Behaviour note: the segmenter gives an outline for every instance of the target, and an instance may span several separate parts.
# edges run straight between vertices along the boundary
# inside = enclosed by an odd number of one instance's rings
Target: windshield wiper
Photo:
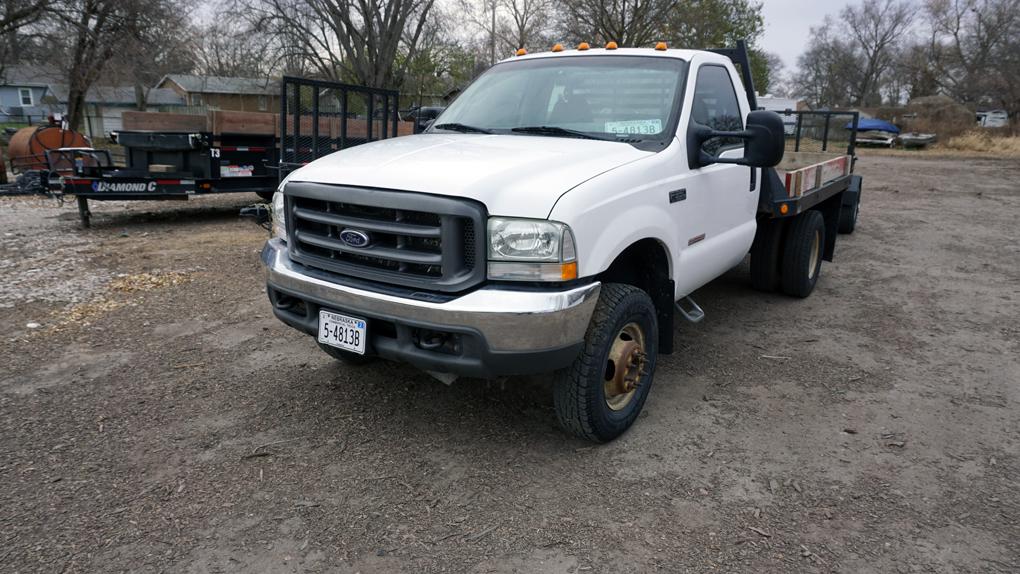
[[[524,127],[516,127],[511,129],[512,132],[540,135],[546,135],[564,137],[573,137],[605,141],[615,141],[615,138],[602,137],[581,131],[563,128],[556,126],[526,126]]]
[[[491,134],[492,132],[487,129],[469,125],[458,123],[444,123],[433,126],[433,128],[464,133],[476,133]]]

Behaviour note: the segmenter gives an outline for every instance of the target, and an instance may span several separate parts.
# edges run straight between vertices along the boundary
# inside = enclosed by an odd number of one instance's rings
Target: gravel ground
[[[99,203],[92,230],[78,229],[74,206],[26,198],[0,200],[0,354],[0,571],[7,572],[563,572],[1020,572],[1020,161],[864,157],[865,197],[858,232],[840,240],[835,264],[826,264],[816,292],[805,301],[751,292],[746,263],[695,294],[708,316],[701,325],[676,324],[678,353],[661,359],[655,386],[638,425],[612,445],[594,446],[566,437],[555,425],[547,377],[442,384],[408,366],[384,363],[346,370],[319,351],[312,340],[275,321],[265,298],[258,254],[266,232],[236,213],[255,196],[214,198],[184,203]]]

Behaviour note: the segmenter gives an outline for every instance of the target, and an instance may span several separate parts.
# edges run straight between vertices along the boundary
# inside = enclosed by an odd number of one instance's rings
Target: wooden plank
[[[155,131],[202,132],[209,131],[210,127],[207,115],[185,114],[154,112],[124,111],[122,117],[123,129],[129,131]]]
[[[789,197],[798,198],[849,172],[850,156],[806,152],[787,154],[777,169],[781,176],[785,176],[786,189]]]
[[[273,113],[220,110],[210,112],[212,129],[214,134],[240,134],[263,135],[275,135],[278,130],[278,115]]]
[[[174,131],[203,132],[210,131],[216,134],[280,135],[279,114],[260,112],[249,112],[222,110],[216,110],[204,115],[149,112],[125,111],[123,115],[124,130],[153,131]],[[339,116],[328,115],[319,117],[319,131],[320,137],[339,139],[341,118]],[[363,118],[347,118],[347,137],[361,139],[367,138],[368,121]],[[300,121],[300,132],[303,137],[310,137],[312,133],[312,118],[305,116]],[[397,134],[401,136],[413,134],[414,130],[413,122],[398,121]],[[382,133],[383,120],[377,118],[374,122],[372,133],[377,136]],[[287,126],[288,137],[294,134],[294,119],[288,115]]]

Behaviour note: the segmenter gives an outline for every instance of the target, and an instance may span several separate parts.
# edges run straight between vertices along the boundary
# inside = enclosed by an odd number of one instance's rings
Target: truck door
[[[678,279],[678,292],[690,292],[739,263],[749,250],[755,231],[755,216],[757,205],[757,195],[751,187],[751,168],[726,164],[714,164],[705,167],[691,170],[688,191],[691,198],[690,207],[698,211],[695,215],[698,225],[689,237],[682,256],[686,269],[693,272],[690,276]],[[744,126],[744,113],[741,109],[730,70],[721,64],[702,64],[698,70],[691,106],[691,120],[717,130],[741,130]],[[705,143],[704,149],[710,154],[725,157],[741,157],[743,150],[742,140],[729,138],[716,138]]]

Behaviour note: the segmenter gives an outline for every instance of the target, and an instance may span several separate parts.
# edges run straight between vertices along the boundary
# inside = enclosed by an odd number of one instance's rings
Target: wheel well
[[[632,244],[616,257],[610,267],[598,276],[601,281],[609,283],[622,283],[637,287],[648,293],[656,308],[658,323],[660,353],[667,354],[672,353],[673,337],[674,283],[670,276],[669,261],[665,247],[658,240],[646,238]]]

